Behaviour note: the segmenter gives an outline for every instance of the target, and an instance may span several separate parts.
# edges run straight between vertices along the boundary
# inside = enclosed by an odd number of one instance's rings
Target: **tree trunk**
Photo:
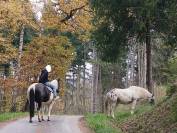
[[[15,80],[16,78],[15,86],[16,87],[12,88],[12,104],[11,111],[16,111],[16,101],[17,89],[16,85],[17,87],[17,81],[19,80],[20,74],[21,61],[23,46],[24,32],[24,25],[22,25],[22,28],[20,34],[19,48],[18,55],[19,53],[18,58],[18,60],[16,69]]]
[[[19,52],[18,56],[18,60],[17,64],[18,62],[17,67],[16,74],[16,78],[19,79],[20,74],[21,60],[23,50],[23,46],[24,34],[24,25],[22,25],[22,28],[20,34],[19,48],[18,54]]]
[[[137,56],[138,58],[137,57],[138,72],[138,85],[142,87],[146,88],[146,47],[145,43],[141,43],[143,44],[138,44],[138,49]]]
[[[92,86],[92,112],[95,113],[97,112],[96,108],[97,104],[97,99],[98,85],[99,70],[99,65],[98,64],[94,64],[92,70],[93,74],[92,72],[93,76],[93,77],[92,81],[93,79]],[[96,62],[97,62],[97,54],[95,48],[93,50],[93,55]]]
[[[127,62],[127,67],[126,82],[126,87],[128,87],[136,84],[136,79],[137,73],[135,73],[135,66],[136,66],[135,64],[137,59],[136,58],[136,52],[137,54],[136,49],[137,49],[136,46],[137,48],[136,44],[137,46],[136,42],[136,38],[134,37],[130,38],[129,37],[129,41],[128,43],[130,44],[128,53]]]
[[[80,84],[81,74],[80,76],[81,71],[81,67],[79,66],[78,65],[77,74],[77,80],[76,84],[77,82],[76,87],[76,103],[77,113],[80,114],[81,113],[80,110],[80,103],[81,105],[80,96],[80,92],[81,88]]]
[[[152,77],[151,70],[152,72],[151,57],[151,45],[150,30],[150,23],[149,18],[146,23],[146,47],[147,61],[147,73],[146,74],[147,82],[146,82],[148,90],[151,92],[152,92]]]
[[[86,103],[85,105],[86,101],[86,97],[87,97],[85,92],[86,90],[86,83],[85,85],[86,77],[86,62],[85,64],[86,58],[86,54],[85,56],[86,50],[85,44],[86,45],[85,43],[84,46],[84,61],[83,74],[83,108],[84,112],[88,111],[86,109]]]

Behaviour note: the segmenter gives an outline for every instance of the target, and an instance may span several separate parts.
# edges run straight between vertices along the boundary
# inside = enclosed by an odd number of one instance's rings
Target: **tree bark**
[[[137,58],[138,72],[138,85],[142,87],[146,88],[146,47],[145,43],[141,43],[143,44],[138,44],[138,47],[137,52],[138,50],[137,54]]]
[[[93,77],[92,81],[93,79],[92,86],[92,113],[96,113],[97,112],[96,108],[97,104],[97,99],[98,85],[99,70],[99,65],[98,64],[94,64],[92,70],[93,74],[92,72],[93,76]],[[97,54],[95,48],[93,48],[93,55],[96,62],[97,62]]]
[[[151,45],[150,30],[150,22],[149,18],[146,22],[146,47],[147,61],[147,73],[146,74],[147,82],[146,82],[148,90],[151,92],[152,92],[152,77],[151,70],[152,72],[151,57]]]
[[[24,37],[24,25],[22,25],[22,28],[20,34],[19,48],[18,53],[19,53],[18,56],[18,63],[17,61],[18,65],[17,63],[16,77],[18,81],[20,74],[21,60],[23,49],[23,45],[24,41],[23,43]]]
[[[86,88],[86,82],[85,84],[86,78],[86,62],[85,64],[86,58],[86,54],[85,56],[86,50],[85,44],[86,45],[85,43],[84,46],[84,60],[83,73],[83,108],[84,112],[88,111],[86,109],[86,103],[85,105],[86,101],[86,92],[85,94]]]

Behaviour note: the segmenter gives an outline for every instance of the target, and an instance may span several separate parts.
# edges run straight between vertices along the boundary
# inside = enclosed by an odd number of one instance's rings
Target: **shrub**
[[[177,87],[176,84],[171,84],[173,85],[168,85],[167,88],[167,92],[166,93],[168,97],[170,97],[177,91]]]

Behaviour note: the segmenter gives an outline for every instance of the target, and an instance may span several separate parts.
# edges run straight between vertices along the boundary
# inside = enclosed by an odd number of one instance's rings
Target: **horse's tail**
[[[27,98],[23,112],[24,111],[28,111],[29,109],[29,102]]]
[[[35,93],[33,88],[31,88],[29,92],[29,108],[30,114],[30,118],[34,117],[35,101]]]

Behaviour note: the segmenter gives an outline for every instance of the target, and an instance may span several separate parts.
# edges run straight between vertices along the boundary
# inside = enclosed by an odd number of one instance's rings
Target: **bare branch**
[[[77,11],[83,9],[86,5],[87,7],[88,3],[82,6],[71,10],[70,13],[66,13],[65,11],[66,17],[63,19],[59,21],[62,22],[62,23],[69,20],[70,19],[75,15]]]

